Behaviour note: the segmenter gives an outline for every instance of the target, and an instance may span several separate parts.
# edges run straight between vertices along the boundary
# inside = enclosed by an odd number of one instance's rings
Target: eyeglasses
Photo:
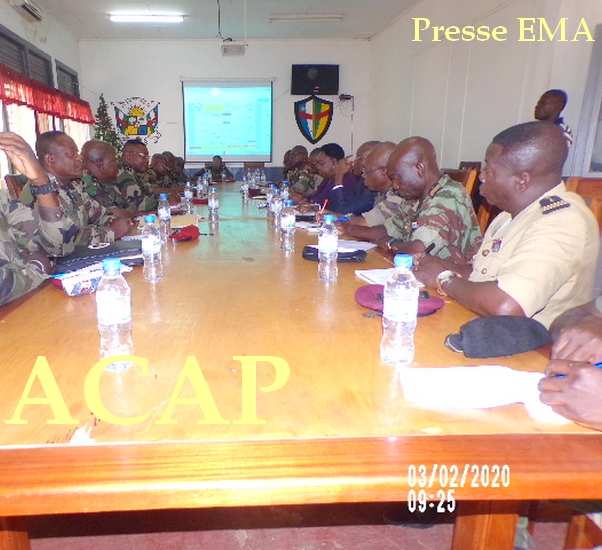
[[[364,169],[362,172],[364,176],[372,174],[379,171],[382,172],[383,175],[387,173],[387,170],[385,166],[382,166],[368,171]]]
[[[132,151],[127,151],[126,154],[131,155],[135,155],[141,157],[139,158],[144,158],[148,159],[149,158],[149,154],[148,153],[144,153]]]

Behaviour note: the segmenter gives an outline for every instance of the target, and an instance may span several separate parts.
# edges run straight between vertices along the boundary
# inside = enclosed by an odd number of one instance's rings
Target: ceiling
[[[221,15],[221,38],[226,39],[240,40],[249,39],[370,39],[420,0],[219,0]],[[218,0],[149,0],[145,2],[124,0],[32,0],[45,12],[49,13],[79,39],[163,39],[167,40],[190,39],[218,39]],[[160,25],[120,24],[109,22],[108,14],[134,14],[176,14],[185,16],[184,24]],[[343,16],[343,22],[269,22],[269,16],[278,14],[339,14]]]

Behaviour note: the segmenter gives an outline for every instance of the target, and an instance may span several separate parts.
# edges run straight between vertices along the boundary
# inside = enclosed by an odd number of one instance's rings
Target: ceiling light
[[[185,17],[181,15],[109,15],[110,21],[117,23],[145,23],[149,24],[164,23],[182,23]]]
[[[269,16],[269,22],[320,22],[343,22],[343,14],[277,14]]]

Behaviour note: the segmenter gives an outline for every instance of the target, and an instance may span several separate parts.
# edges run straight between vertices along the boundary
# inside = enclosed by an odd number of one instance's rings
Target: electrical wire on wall
[[[355,109],[354,100],[354,96],[346,94],[339,95],[339,100],[335,103],[335,107],[337,107],[341,115],[345,117],[350,119],[350,153],[353,154],[355,150],[354,145],[354,113]]]

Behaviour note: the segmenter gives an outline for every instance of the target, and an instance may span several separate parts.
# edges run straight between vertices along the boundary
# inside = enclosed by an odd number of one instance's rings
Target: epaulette
[[[547,214],[561,209],[571,207],[570,203],[558,196],[549,196],[545,197],[539,201],[540,207],[542,214]]]
[[[433,188],[429,193],[428,195],[430,198],[434,197],[437,192],[441,189],[442,189],[442,185],[438,183]]]

